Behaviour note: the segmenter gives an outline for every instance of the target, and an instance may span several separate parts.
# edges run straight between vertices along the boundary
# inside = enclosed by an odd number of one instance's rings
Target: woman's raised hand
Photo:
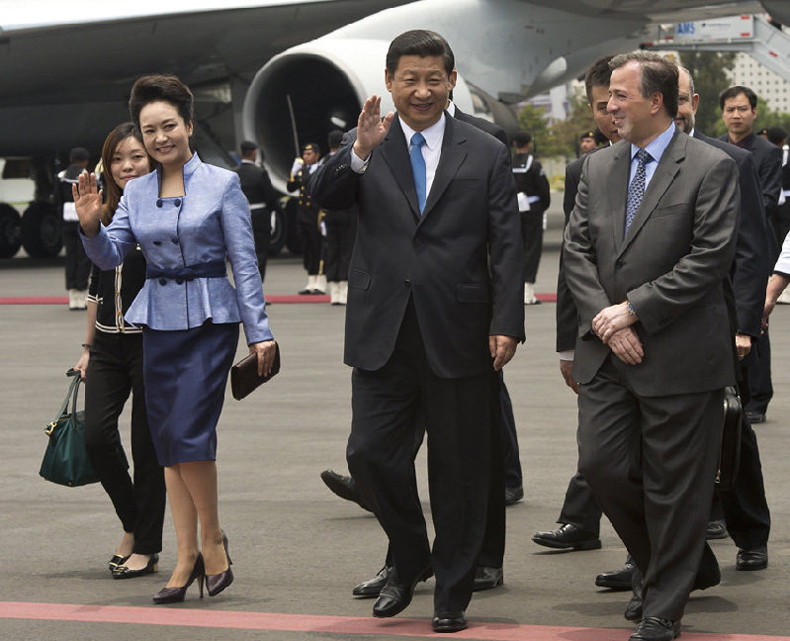
[[[72,194],[78,218],[84,234],[90,237],[95,236],[99,233],[102,201],[102,190],[98,190],[96,175],[85,170],[79,176],[78,183],[72,185]]]

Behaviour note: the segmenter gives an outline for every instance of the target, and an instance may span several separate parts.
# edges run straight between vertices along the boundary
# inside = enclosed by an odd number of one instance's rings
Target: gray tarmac
[[[381,567],[386,541],[373,516],[329,493],[318,476],[326,468],[346,471],[344,452],[350,423],[350,371],[342,362],[344,308],[321,304],[272,304],[268,313],[283,356],[282,374],[244,401],[235,402],[228,391],[219,430],[220,519],[229,537],[237,581],[223,595],[200,602],[194,585],[184,604],[165,608],[189,615],[203,610],[243,613],[369,617],[373,601],[352,599],[352,585],[373,575]],[[87,640],[209,639],[225,640],[399,639],[406,635],[384,621],[374,633],[296,631],[219,627],[49,620],[42,614],[8,616],[28,604],[78,604],[85,617],[105,606],[128,606],[160,611],[149,599],[164,584],[174,564],[175,542],[171,519],[167,515],[159,573],[129,581],[113,581],[106,567],[122,532],[109,500],[99,485],[70,489],[47,483],[37,473],[47,440],[41,428],[54,418],[68,383],[63,373],[78,360],[85,324],[85,314],[68,311],[66,305],[0,305],[2,416],[0,430],[0,520],[0,640]],[[475,596],[467,614],[475,622],[580,628],[554,637],[540,627],[519,639],[626,640],[634,627],[621,617],[628,595],[596,589],[594,575],[621,566],[626,552],[606,520],[602,525],[602,550],[556,554],[531,542],[533,531],[553,528],[576,462],[575,397],[561,380],[554,348],[554,303],[526,308],[527,341],[504,371],[517,419],[526,498],[508,510],[505,586]],[[722,567],[722,585],[693,595],[684,618],[684,635],[701,639],[729,639],[728,635],[790,636],[788,569],[790,565],[790,501],[786,487],[790,424],[790,306],[778,307],[772,320],[775,395],[765,424],[756,426],[773,520],[768,570],[750,573],[734,571],[736,549],[730,539],[711,542]],[[0,296],[64,296],[62,259],[43,261],[22,257],[0,262]],[[265,290],[270,295],[295,293],[305,282],[299,259],[285,256],[271,260]],[[559,231],[550,227],[536,290],[541,293],[555,292]],[[431,581],[419,586],[412,605],[402,616],[424,620],[425,637],[432,636],[427,622],[432,613]],[[416,462],[425,512],[429,512],[424,451]],[[128,443],[128,411],[122,421],[122,434]]]

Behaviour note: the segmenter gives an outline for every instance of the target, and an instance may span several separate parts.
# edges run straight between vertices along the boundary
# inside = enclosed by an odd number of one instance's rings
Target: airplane
[[[599,56],[636,49],[646,39],[648,26],[765,11],[781,23],[790,23],[790,4],[783,0],[503,0],[191,0],[187,3],[140,0],[130,3],[87,0],[74,4],[41,0],[0,0],[0,158],[31,157],[37,195],[22,217],[8,205],[0,204],[0,257],[13,257],[21,244],[30,256],[54,256],[60,251],[59,218],[49,200],[54,159],[63,160],[70,147],[80,145],[97,152],[107,132],[129,117],[126,106],[132,82],[144,73],[175,73],[193,89],[198,107],[195,145],[205,161],[228,165],[227,151],[243,139],[255,140],[265,154],[265,164],[276,187],[283,191],[294,156],[305,142],[324,144],[328,131],[353,127],[366,96],[383,93],[382,110],[393,109],[383,86],[385,52],[392,37],[411,28],[431,28],[446,37],[455,51],[459,78],[453,99],[463,111],[499,122],[511,131],[517,126],[509,106],[580,75]]]

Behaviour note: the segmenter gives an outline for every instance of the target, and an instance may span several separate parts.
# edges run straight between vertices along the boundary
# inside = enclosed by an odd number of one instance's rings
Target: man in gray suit
[[[734,255],[739,193],[736,164],[728,155],[677,130],[673,121],[678,107],[678,72],[675,64],[653,53],[639,52],[613,58],[609,106],[622,141],[585,158],[576,204],[565,232],[564,261],[567,281],[580,315],[573,374],[579,385],[579,468],[642,573],[643,617],[631,640],[669,641],[679,635],[681,619],[702,558],[708,514],[717,468],[723,412],[723,388],[735,382],[731,335],[723,285]]]
[[[471,598],[475,569],[485,531],[492,457],[493,369],[498,372],[510,359],[525,335],[521,277],[524,259],[515,191],[506,147],[494,137],[443,113],[456,79],[453,53],[441,35],[420,29],[399,35],[389,46],[384,80],[398,112],[381,117],[379,96],[366,100],[356,128],[344,137],[340,150],[317,171],[310,184],[313,197],[328,209],[359,206],[358,232],[349,273],[346,323],[345,362],[352,367],[352,428],[347,450],[348,466],[364,501],[374,511],[390,540],[394,566],[372,610],[375,617],[390,617],[409,606],[415,585],[431,563],[436,577],[432,626],[435,632],[455,632],[466,627],[465,610]],[[424,420],[428,437],[429,486],[436,537],[431,550],[416,489],[414,465],[414,436],[418,420]]]

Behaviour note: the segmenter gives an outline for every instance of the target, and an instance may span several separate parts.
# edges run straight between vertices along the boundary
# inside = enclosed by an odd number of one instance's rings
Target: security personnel
[[[249,202],[255,246],[261,280],[265,277],[266,264],[271,238],[271,218],[273,213],[278,214],[278,219],[282,221],[282,214],[277,193],[273,187],[268,173],[265,168],[256,164],[257,154],[257,145],[250,141],[243,141],[240,146],[241,164],[233,169],[239,176],[243,193]]]
[[[596,132],[592,130],[589,130],[582,133],[579,140],[580,155],[584,155],[592,151],[597,147]]]
[[[88,150],[82,147],[75,147],[70,150],[69,157],[69,166],[64,170],[58,173],[54,196],[56,204],[60,206],[62,213],[62,238],[66,253],[65,264],[65,282],[69,300],[68,305],[70,310],[85,310],[87,306],[86,300],[91,263],[86,254],[82,243],[78,235],[78,220],[72,194],[72,185],[77,183],[79,175],[88,168],[89,154]]]
[[[534,296],[534,285],[541,256],[544,224],[544,213],[550,205],[550,190],[548,181],[541,165],[530,152],[531,136],[528,132],[518,131],[512,137],[514,152],[512,169],[517,189],[518,204],[521,218],[522,237],[526,254],[524,297],[524,303],[528,305],[537,304],[541,302]]]
[[[308,281],[306,287],[298,294],[325,294],[327,287],[327,283],[321,265],[322,259],[323,239],[321,231],[321,212],[319,207],[312,202],[308,191],[308,187],[311,175],[319,165],[320,155],[320,147],[314,143],[307,143],[302,148],[302,156],[296,159],[292,167],[290,179],[287,183],[287,191],[299,191],[298,200],[297,228],[299,241],[303,254],[303,263],[308,275]]]

